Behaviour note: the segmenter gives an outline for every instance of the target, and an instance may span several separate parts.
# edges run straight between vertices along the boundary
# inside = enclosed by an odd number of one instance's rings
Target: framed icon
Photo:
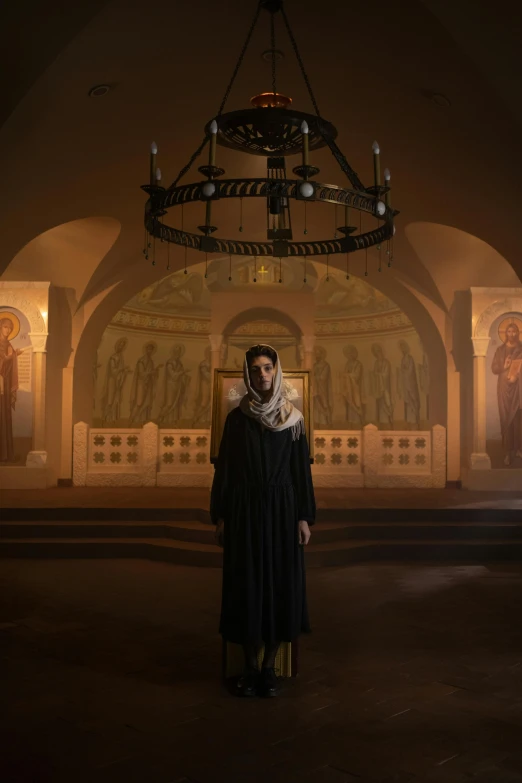
[[[210,460],[213,464],[217,459],[221,439],[226,418],[229,412],[239,405],[240,400],[246,393],[242,369],[215,369],[214,374],[211,435]],[[311,426],[310,370],[283,370],[283,380],[284,394],[297,409],[303,414],[311,461],[313,460],[313,440]]]

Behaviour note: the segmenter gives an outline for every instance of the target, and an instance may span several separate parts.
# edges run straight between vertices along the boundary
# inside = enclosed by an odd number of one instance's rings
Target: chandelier
[[[187,251],[191,249],[205,253],[205,278],[209,254],[228,255],[232,275],[232,256],[253,257],[254,261],[269,257],[279,260],[279,282],[282,282],[281,259],[300,258],[304,261],[306,283],[306,257],[326,256],[327,268],[330,255],[346,254],[346,276],[349,277],[349,255],[357,251],[366,251],[366,274],[368,274],[367,251],[371,246],[385,247],[388,267],[393,259],[394,216],[399,213],[391,207],[389,170],[385,169],[381,181],[379,144],[373,143],[374,182],[371,186],[365,186],[336,143],[337,131],[333,124],[322,117],[283,5],[283,0],[258,0],[254,17],[217,114],[205,126],[203,140],[169,188],[162,186],[161,170],[157,166],[157,145],[153,142],[150,153],[150,183],[141,187],[149,195],[145,207],[145,257],[155,263],[155,240],[169,243],[168,270],[170,266],[170,243],[185,247],[185,274],[187,270]],[[262,10],[270,16],[272,90],[251,98],[251,108],[223,112]],[[239,234],[243,234],[242,199],[261,199],[266,207],[266,241],[252,241],[247,238],[231,239],[219,237],[219,228],[213,224],[212,213],[217,201],[240,199],[240,219]],[[276,91],[276,78],[275,17],[281,15],[315,112],[310,114],[294,110],[291,99]],[[266,177],[225,178],[225,170],[217,165],[217,145],[246,154],[265,157],[267,161]],[[307,238],[307,207],[318,202],[329,204],[335,209],[332,237],[311,241]],[[328,146],[348,182],[347,186],[324,184],[317,180],[319,169],[311,163],[314,151]],[[196,233],[185,230],[183,207],[194,202],[201,202],[201,222]],[[296,239],[292,230],[291,209],[292,201],[304,204],[304,231],[302,240]],[[198,168],[203,180],[190,184],[178,184],[208,145],[208,162]],[[292,169],[294,179],[287,175],[286,157],[301,155],[301,163]],[[175,209],[181,210],[181,217],[169,218]],[[176,228],[165,220],[166,216],[180,227]]]

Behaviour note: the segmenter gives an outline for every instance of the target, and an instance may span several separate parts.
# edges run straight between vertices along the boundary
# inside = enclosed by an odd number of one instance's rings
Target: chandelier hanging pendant
[[[152,143],[150,157],[150,183],[141,187],[149,196],[145,206],[145,229],[147,235],[144,252],[147,259],[155,238],[191,249],[209,253],[273,258],[318,256],[352,252],[387,243],[388,267],[393,259],[394,216],[399,213],[392,208],[390,196],[390,172],[385,168],[383,185],[380,172],[380,148],[376,141],[373,145],[374,184],[366,188],[335,142],[338,130],[321,116],[281,0],[259,0],[254,18],[217,114],[206,126],[203,141],[169,188],[162,187],[160,169],[156,168],[157,146]],[[224,108],[263,8],[270,13],[271,30],[272,91],[253,97],[251,108],[224,113]],[[216,202],[226,199],[264,198],[267,209],[267,242],[220,238],[217,234],[218,228],[212,224],[212,207]],[[275,16],[281,14],[316,114],[308,114],[292,109],[292,99],[276,92]],[[335,227],[334,237],[312,241],[296,241],[293,235],[290,210],[291,201],[301,202],[306,203],[322,202],[334,205],[336,219],[338,207],[344,207],[344,223]],[[224,179],[225,170],[216,165],[217,144],[245,153],[267,157],[267,177]],[[349,182],[349,187],[322,184],[315,179],[320,169],[310,164],[311,152],[327,145]],[[163,218],[174,208],[194,202],[204,203],[204,219],[195,234],[185,230],[182,217],[180,229],[167,225]],[[209,148],[208,164],[198,168],[205,180],[181,186],[180,181],[208,144]],[[286,157],[300,153],[303,162],[292,170],[297,179],[287,178]],[[362,213],[367,213],[375,219],[374,228],[362,232]],[[351,210],[359,211],[358,225],[349,225]]]

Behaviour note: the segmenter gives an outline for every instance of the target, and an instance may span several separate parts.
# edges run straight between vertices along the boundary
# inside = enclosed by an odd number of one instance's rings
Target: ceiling
[[[0,156],[2,169],[0,270],[6,279],[44,279],[73,288],[77,304],[95,296],[108,287],[135,275],[143,288],[143,194],[138,187],[148,178],[148,149],[153,138],[159,145],[158,162],[170,183],[201,141],[203,125],[216,113],[254,11],[255,0],[229,0],[225,5],[207,0],[159,0],[155,3],[95,0],[70,5],[54,1],[2,5],[0,24],[5,32],[0,69],[7,76],[0,116]],[[495,284],[495,272],[501,268],[504,285],[516,285],[522,275],[522,250],[519,234],[519,183],[522,170],[520,151],[522,54],[517,43],[517,19],[504,0],[496,2],[494,16],[486,0],[401,0],[395,3],[328,0],[319,8],[314,0],[284,0],[322,114],[339,128],[339,145],[366,184],[372,179],[371,143],[378,138],[384,164],[392,169],[393,203],[398,209],[395,267],[370,283],[382,289],[387,274],[424,294],[444,309],[450,309],[452,292],[463,286]],[[263,14],[226,108],[246,107],[251,95],[270,88],[270,66],[260,56],[269,46],[267,15]],[[87,253],[75,252],[73,230],[68,232],[59,257],[39,250],[40,236],[61,225],[93,218],[92,229],[107,232],[107,219],[121,228],[114,242],[92,240]],[[286,53],[279,69],[278,89],[292,96],[297,109],[312,110],[282,26],[278,26],[276,46]],[[219,148],[219,162],[232,176],[262,171],[263,161]],[[314,153],[320,181],[343,183],[343,177],[329,151]],[[477,264],[464,235],[490,247],[500,266]],[[222,213],[219,225],[222,236],[236,236],[238,215]],[[112,86],[104,98],[88,98],[89,88],[102,82]],[[445,94],[452,106],[440,107],[428,97],[434,92]],[[314,229],[331,234],[331,224],[320,214]],[[183,265],[180,251],[173,252],[172,269]],[[151,280],[166,274],[159,268],[150,270]],[[33,240],[30,265],[27,252],[18,253]],[[76,241],[83,243],[85,223]],[[252,213],[249,227],[258,230]],[[460,267],[452,284],[453,265]]]

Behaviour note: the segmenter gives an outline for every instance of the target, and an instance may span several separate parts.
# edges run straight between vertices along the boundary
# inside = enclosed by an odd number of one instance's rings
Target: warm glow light
[[[151,153],[152,155],[156,155],[158,151],[158,148],[156,143],[154,142],[152,142],[151,147]]]
[[[44,320],[46,320],[48,315],[48,312],[46,310],[42,310],[41,313],[42,316]]]

